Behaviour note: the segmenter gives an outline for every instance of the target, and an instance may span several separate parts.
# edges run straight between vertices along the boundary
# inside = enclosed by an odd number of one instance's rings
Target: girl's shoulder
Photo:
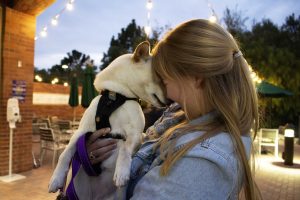
[[[227,165],[230,163],[235,163],[237,159],[235,151],[236,151],[233,143],[229,133],[224,132],[220,132],[214,136],[204,140],[192,148],[186,153],[185,157],[191,157],[196,158],[207,159],[213,162],[219,163],[220,164]],[[196,131],[182,136],[178,139],[176,146],[177,150],[181,148],[186,144],[191,141],[197,138],[204,133],[200,131]],[[241,136],[242,141],[244,145],[248,158],[250,154],[252,141],[251,137],[245,136]]]

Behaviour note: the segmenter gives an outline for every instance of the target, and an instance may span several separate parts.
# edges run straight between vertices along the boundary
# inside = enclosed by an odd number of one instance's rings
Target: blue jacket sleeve
[[[159,199],[178,200],[187,199],[191,200],[208,199],[214,199],[218,200],[225,199],[229,199],[230,194],[232,191],[232,178],[226,174],[218,164],[202,158],[184,157],[175,163],[170,172],[169,175],[162,177],[159,174],[160,166],[155,167],[146,174],[139,182],[135,188],[132,199],[133,200],[141,199],[146,200]]]

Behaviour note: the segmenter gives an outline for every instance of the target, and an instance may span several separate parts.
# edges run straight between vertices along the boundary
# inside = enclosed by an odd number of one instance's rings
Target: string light
[[[41,38],[42,37],[46,37],[47,35],[47,27],[44,27],[42,31],[40,33]]]
[[[256,73],[252,68],[251,65],[248,65],[248,66],[252,80],[256,83],[261,83],[262,81],[262,80]]]
[[[51,82],[51,84],[55,84],[59,82],[59,79],[58,78],[54,78]]]
[[[144,29],[145,32],[147,37],[149,37],[149,36],[151,32],[150,20],[151,14],[150,15],[151,11],[151,10],[153,6],[152,0],[147,0],[146,9],[147,7],[147,24]]]
[[[53,26],[56,26],[58,23],[59,14],[56,15],[56,16],[52,18],[51,23]]]
[[[207,4],[209,8],[211,11],[211,16],[209,17],[209,21],[212,23],[219,23],[219,21],[216,13],[214,9],[213,8],[211,2],[210,4],[208,0],[207,0]]]
[[[150,26],[146,26],[145,28],[145,32],[147,36],[148,38],[151,32],[151,27]]]
[[[73,5],[71,1],[69,1],[66,6],[67,10],[73,10]]]
[[[67,69],[68,67],[68,65],[62,65],[63,70],[64,69]]]
[[[57,26],[59,17],[60,17],[62,13],[66,10],[71,10],[69,11],[73,10],[74,6],[73,7],[74,3],[74,0],[68,0],[68,1],[64,8],[59,11],[55,16],[51,18],[50,24],[53,26]],[[42,30],[41,32],[40,30],[39,36],[35,36],[34,39],[35,41],[42,37],[43,38],[47,36],[47,33],[48,25],[45,25],[43,29]]]
[[[35,80],[39,81],[37,82],[42,82],[43,79],[38,75],[35,75]]]
[[[210,22],[215,23],[217,22],[217,17],[215,15],[211,15],[209,19]]]

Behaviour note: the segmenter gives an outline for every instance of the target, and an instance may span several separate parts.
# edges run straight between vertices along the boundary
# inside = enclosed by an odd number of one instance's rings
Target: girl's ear
[[[201,78],[196,77],[195,80],[196,88],[200,88],[203,89],[204,87],[204,80],[205,79]]]

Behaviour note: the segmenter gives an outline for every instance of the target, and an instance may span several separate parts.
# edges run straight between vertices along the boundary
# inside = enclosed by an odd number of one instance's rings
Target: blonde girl
[[[230,177],[241,185],[233,185],[230,187],[237,187],[237,192],[243,187],[246,199],[256,199],[260,196],[254,181],[248,164],[249,154],[249,149],[245,149],[242,139],[250,136],[250,129],[257,130],[258,117],[257,98],[254,85],[250,76],[248,65],[241,52],[235,40],[230,33],[217,24],[201,19],[186,22],[178,26],[161,40],[152,52],[153,56],[152,64],[155,71],[161,78],[165,84],[168,93],[168,97],[179,103],[182,107],[187,119],[186,121],[174,127],[163,135],[160,140],[160,150],[164,160],[160,169],[160,174],[164,176],[168,175],[179,160],[184,157],[187,152],[194,148],[217,137],[224,134],[231,139],[226,141],[233,149],[227,149],[225,139],[222,143],[217,141],[214,145],[220,145],[218,148],[221,152],[236,160],[236,167],[231,168],[237,170],[232,173],[235,177]],[[177,142],[181,137],[195,131],[201,131],[204,133],[183,145],[178,151],[175,147]],[[213,119],[197,124],[191,124],[189,121],[212,112],[216,115]],[[214,182],[219,182],[216,177]],[[170,137],[174,137],[171,142]]]

